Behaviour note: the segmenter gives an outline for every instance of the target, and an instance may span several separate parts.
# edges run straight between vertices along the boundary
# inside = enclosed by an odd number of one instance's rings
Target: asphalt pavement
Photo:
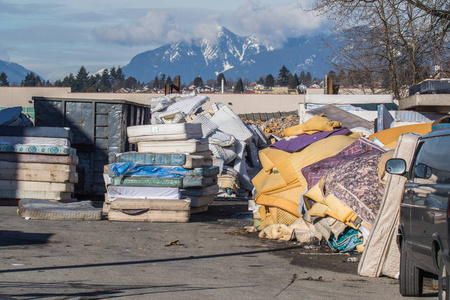
[[[368,278],[358,276],[356,272],[359,255],[344,255],[332,253],[325,247],[300,245],[295,242],[281,242],[257,238],[257,233],[246,233],[246,227],[254,224],[245,201],[216,201],[207,212],[192,215],[189,223],[151,223],[135,222],[26,220],[19,217],[14,206],[0,206],[0,299],[257,299],[401,299],[398,289],[398,281],[390,278]],[[425,290],[425,299],[433,299],[438,296],[428,281]]]

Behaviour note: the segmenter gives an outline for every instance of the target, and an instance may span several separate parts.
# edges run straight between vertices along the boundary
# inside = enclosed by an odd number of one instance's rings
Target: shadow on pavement
[[[1,288],[12,288],[35,289],[50,288],[55,290],[60,289],[82,289],[86,291],[80,292],[56,293],[39,293],[33,292],[14,295],[0,295],[0,300],[7,299],[13,300],[13,297],[19,297],[22,299],[42,299],[52,297],[64,297],[64,299],[75,297],[82,297],[82,299],[103,299],[138,296],[159,294],[172,293],[180,293],[196,291],[225,289],[242,288],[255,287],[253,286],[214,287],[203,287],[184,285],[122,285],[110,286],[94,284],[86,284],[75,282],[47,283],[12,282],[11,282],[2,282],[0,285]]]
[[[161,259],[146,260],[130,261],[109,263],[87,264],[75,265],[57,266],[45,267],[25,268],[4,270],[0,270],[0,273],[17,273],[22,272],[45,271],[49,270],[70,269],[88,268],[97,267],[110,267],[127,265],[150,264],[179,261],[199,260],[204,259],[210,259],[223,257],[227,257],[247,255],[263,253],[271,253],[291,250],[296,249],[300,249],[302,246],[291,246],[293,247],[288,247],[276,249],[260,250],[241,252],[235,252],[229,253],[217,254],[198,256],[193,256],[173,258]]]
[[[54,234],[48,233],[29,233],[18,231],[0,230],[0,247],[13,246],[33,245],[40,244],[44,244],[48,243],[49,238]]]

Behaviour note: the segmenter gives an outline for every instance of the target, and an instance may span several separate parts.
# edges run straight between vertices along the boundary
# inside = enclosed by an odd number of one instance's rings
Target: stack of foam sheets
[[[0,129],[0,201],[16,200],[24,198],[43,199],[60,202],[73,202],[77,200],[73,198],[74,185],[78,179],[76,168],[78,161],[75,148],[71,148],[72,133],[69,128],[55,127],[18,127],[8,126]]]

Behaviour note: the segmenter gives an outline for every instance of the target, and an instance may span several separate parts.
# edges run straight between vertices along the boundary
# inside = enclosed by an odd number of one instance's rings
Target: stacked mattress
[[[105,180],[107,184],[107,192],[104,210],[108,215],[108,220],[167,222],[188,222],[190,212],[206,211],[209,204],[214,201],[214,195],[218,190],[217,181],[218,167],[212,166],[211,153],[208,149],[207,140],[201,139],[202,133],[200,124],[167,124],[134,126],[128,128],[129,142],[138,144],[138,152],[129,152],[110,155],[110,163],[105,169]]]
[[[60,202],[73,202],[77,200],[72,198],[74,185],[79,180],[75,169],[78,162],[75,149],[71,147],[72,134],[69,128],[55,127],[21,127],[9,126],[0,128],[0,199],[17,199],[26,198],[43,199]]]

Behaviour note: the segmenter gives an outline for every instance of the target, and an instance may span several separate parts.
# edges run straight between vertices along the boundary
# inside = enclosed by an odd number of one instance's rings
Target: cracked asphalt
[[[296,299],[401,299],[397,280],[389,278],[368,278],[357,276],[357,255],[349,256],[332,253],[327,247],[299,245],[295,242],[283,242],[259,239],[257,233],[245,233],[245,227],[253,224],[246,201],[215,201],[206,213],[192,215],[190,223],[157,223],[94,221],[68,221],[24,220],[17,215],[15,206],[0,206],[0,299]],[[424,291],[426,299],[437,298],[437,292],[431,289],[431,282],[427,281]]]

